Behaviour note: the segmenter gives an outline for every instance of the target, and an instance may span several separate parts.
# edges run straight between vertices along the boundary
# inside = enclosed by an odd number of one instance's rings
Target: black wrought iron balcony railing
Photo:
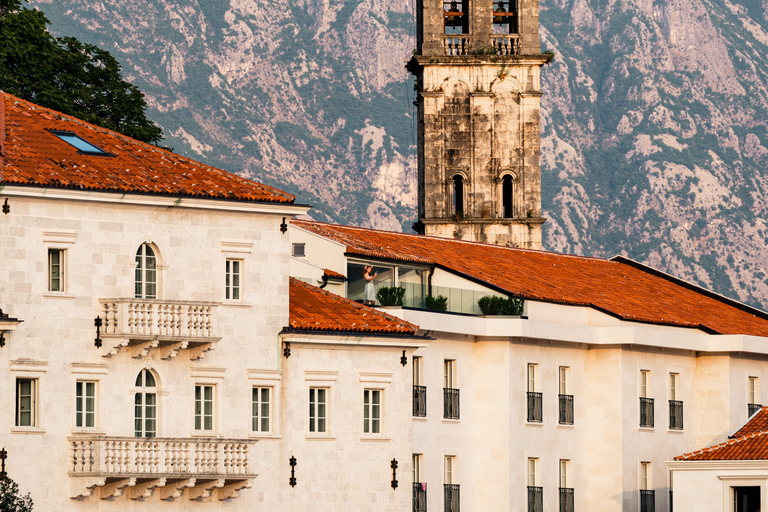
[[[444,484],[444,512],[460,512],[460,489],[458,484]]]
[[[568,425],[574,425],[573,399],[573,395],[569,395],[559,394],[559,424]]]
[[[459,389],[449,388],[444,388],[444,418],[449,419],[460,419],[460,410]]]
[[[669,429],[674,430],[683,430],[683,401],[671,400],[669,402]]]
[[[748,406],[748,417],[750,418],[760,410],[761,410],[762,406],[761,404],[757,404],[749,403]]]
[[[641,397],[640,400],[640,426],[643,427],[654,428],[654,399]]]
[[[543,512],[543,488],[536,486],[527,486],[528,496],[528,505],[527,512]]]
[[[640,490],[640,512],[655,512],[655,490]]]
[[[413,512],[427,512],[427,483],[415,482],[413,484]]]
[[[574,512],[574,488],[559,488],[559,512]]]
[[[426,417],[426,386],[419,386],[413,385],[413,417]]]
[[[538,392],[530,392],[530,390],[527,394],[527,422],[535,422],[539,423],[542,422],[542,393]]]

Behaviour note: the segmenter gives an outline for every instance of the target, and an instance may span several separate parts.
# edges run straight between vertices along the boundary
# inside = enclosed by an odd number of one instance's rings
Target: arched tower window
[[[157,298],[157,262],[154,250],[149,244],[143,243],[139,248],[136,254],[135,285],[135,298],[153,299]]]
[[[157,387],[156,380],[151,371],[143,368],[137,377],[135,385],[138,388],[135,394],[135,437],[156,437],[157,433]]]
[[[455,175],[453,178],[453,212],[455,215],[464,216],[464,178],[460,175]]]
[[[502,214],[503,218],[513,218],[514,214],[514,203],[513,199],[514,185],[512,176],[507,174],[502,178]]]
[[[518,33],[518,22],[516,0],[493,0],[493,34],[514,34]]]

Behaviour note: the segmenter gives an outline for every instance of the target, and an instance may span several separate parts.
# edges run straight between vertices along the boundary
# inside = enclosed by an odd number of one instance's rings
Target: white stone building
[[[614,511],[669,510],[670,477],[665,462],[682,453],[723,440],[759,406],[768,375],[768,315],[624,258],[604,260],[295,220],[290,227],[295,256],[290,260],[293,275],[314,283],[323,280],[319,268],[347,276],[346,284],[327,287],[354,299],[360,298],[362,265],[373,264],[379,286],[405,287],[404,306],[386,311],[419,326],[433,341],[415,352],[413,430],[414,482],[415,510]],[[485,295],[507,295],[524,299],[524,309],[516,316],[482,316],[477,307],[478,299]],[[427,295],[447,297],[448,312],[439,313],[425,309]],[[674,509],[692,511],[682,501]]]
[[[0,202],[6,206],[0,216],[0,447],[7,449],[6,470],[24,492],[31,492],[37,511],[136,510],[410,510],[411,503],[409,464],[412,451],[410,367],[400,361],[426,342],[414,336],[414,326],[297,282],[289,285],[289,239],[285,220],[308,209],[284,193],[6,95],[0,94]],[[404,484],[393,489],[392,459],[402,463],[396,476]],[[297,304],[289,316],[289,295]]]

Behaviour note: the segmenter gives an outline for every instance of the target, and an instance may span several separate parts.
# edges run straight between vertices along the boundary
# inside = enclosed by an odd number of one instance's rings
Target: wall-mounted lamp
[[[10,211],[10,207],[8,203],[8,199],[6,198],[2,206],[2,212],[7,215]]]
[[[5,334],[10,331],[14,330],[22,321],[16,318],[13,318],[8,315],[3,313],[2,309],[0,309],[0,348],[4,347],[6,341]]]
[[[94,325],[96,328],[96,337],[94,340],[94,345],[98,348],[102,347],[102,342],[100,338],[100,329],[102,325],[102,319],[98,315],[94,320]]]
[[[402,366],[406,366],[408,361],[408,359],[406,356],[406,352],[404,349],[401,357],[400,360]]]
[[[392,469],[392,476],[391,487],[396,490],[398,486],[398,482],[396,478],[396,470],[398,466],[398,464],[397,460],[393,458],[390,465]]]
[[[295,468],[297,464],[297,460],[293,455],[289,460],[289,464],[291,467],[291,476],[289,482],[289,483],[291,487],[295,487],[297,483],[297,481],[295,477]]]
[[[287,358],[290,357],[291,353],[290,343],[288,342],[284,342],[283,345],[283,356]]]
[[[0,480],[7,478],[7,475],[5,466],[5,462],[7,458],[7,451],[3,448],[1,449],[0,450]]]
[[[287,231],[288,227],[286,221],[286,217],[283,217],[282,222],[280,225],[280,229],[281,233],[285,233]]]

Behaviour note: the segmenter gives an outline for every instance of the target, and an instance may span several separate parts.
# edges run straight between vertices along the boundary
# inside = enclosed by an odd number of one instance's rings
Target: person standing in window
[[[364,272],[363,277],[366,281],[365,288],[365,299],[364,304],[369,305],[375,305],[375,287],[373,281],[378,274],[377,272],[373,274],[373,267],[370,265],[366,265],[364,268]]]

